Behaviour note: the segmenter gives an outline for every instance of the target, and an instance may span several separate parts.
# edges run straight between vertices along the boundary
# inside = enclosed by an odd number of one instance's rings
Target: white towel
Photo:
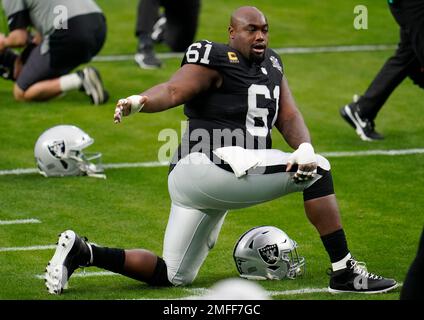
[[[219,148],[213,151],[215,155],[229,164],[233,171],[236,177],[239,178],[246,175],[248,169],[255,168],[262,160],[256,156],[252,151],[238,146],[230,146]]]

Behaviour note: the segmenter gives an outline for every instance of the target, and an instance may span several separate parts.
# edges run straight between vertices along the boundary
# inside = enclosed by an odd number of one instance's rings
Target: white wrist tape
[[[307,152],[313,152],[314,154],[314,149],[312,145],[309,143],[305,142],[301,144],[300,144],[298,148],[298,150],[301,150]]]
[[[310,143],[304,143],[300,144],[298,148],[290,157],[289,162],[300,164],[306,164],[314,162],[316,162],[316,156],[314,150],[314,149]]]
[[[131,110],[130,114],[133,114],[139,112],[144,106],[144,102],[142,105],[140,102],[142,96],[138,95],[133,95],[126,98],[130,103],[131,105]]]

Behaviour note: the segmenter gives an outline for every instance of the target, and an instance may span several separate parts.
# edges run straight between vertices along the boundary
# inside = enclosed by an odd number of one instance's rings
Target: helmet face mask
[[[304,258],[299,256],[297,252],[297,243],[291,239],[281,230],[272,226],[264,226],[251,229],[241,236],[235,246],[233,255],[236,265],[241,277],[258,280],[263,280],[267,279],[276,280],[281,280],[285,278],[294,279],[304,273],[305,263]]]
[[[86,175],[96,177],[105,178],[104,172],[101,162],[101,153],[84,154],[83,149],[94,143],[92,138],[78,127],[69,125],[59,125],[46,130],[38,139],[34,148],[34,155],[40,174],[46,177],[63,176],[77,176]]]
[[[88,175],[93,174],[99,174],[104,172],[103,166],[102,163],[102,153],[98,152],[94,153],[80,153],[80,157],[76,159],[80,162],[80,167],[81,171],[86,172],[87,172]]]

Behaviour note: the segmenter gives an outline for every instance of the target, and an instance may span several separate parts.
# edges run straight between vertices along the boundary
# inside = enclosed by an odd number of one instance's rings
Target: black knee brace
[[[157,259],[157,263],[152,277],[144,282],[152,286],[164,286],[164,287],[168,286],[172,286],[172,284],[168,279],[167,271],[167,267],[165,262],[162,258],[158,257]]]
[[[331,173],[332,172],[323,170],[320,168],[318,168],[318,174],[322,175],[323,176],[319,179],[309,187],[303,191],[303,195],[304,201],[310,200],[332,194],[334,194],[334,189],[332,177]]]

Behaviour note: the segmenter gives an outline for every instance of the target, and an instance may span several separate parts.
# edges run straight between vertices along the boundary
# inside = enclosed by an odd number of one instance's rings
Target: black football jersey
[[[190,64],[196,64],[217,70],[221,75],[223,80],[220,88],[215,88],[201,94],[185,104],[184,112],[188,119],[188,126],[178,152],[178,159],[193,151],[208,152],[217,148],[225,146],[236,145],[251,149],[268,149],[272,147],[271,136],[271,130],[277,118],[279,103],[280,88],[283,75],[283,67],[280,57],[271,49],[266,50],[263,62],[258,64],[243,57],[241,53],[228,45],[203,40],[192,44],[186,51],[181,65]]]

